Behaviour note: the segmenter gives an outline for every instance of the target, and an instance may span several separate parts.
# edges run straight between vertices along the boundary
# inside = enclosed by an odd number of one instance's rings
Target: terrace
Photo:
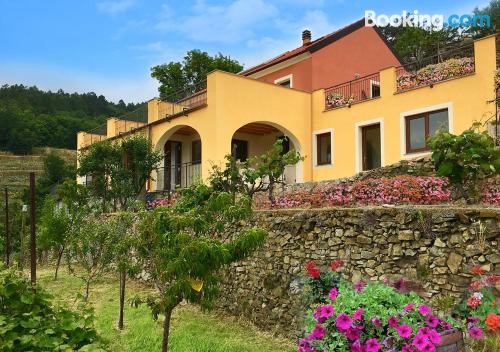
[[[468,43],[441,51],[436,55],[416,59],[412,62],[396,67],[396,93],[401,93],[410,90],[429,86],[432,88],[434,84],[470,75],[475,73],[474,43]],[[377,98],[381,96],[380,71],[363,77],[357,77],[353,80],[325,89],[325,110],[344,107],[349,107],[353,104]]]

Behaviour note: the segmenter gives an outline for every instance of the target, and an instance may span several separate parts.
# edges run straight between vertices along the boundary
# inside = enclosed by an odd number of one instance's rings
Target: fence
[[[148,109],[147,104],[142,104],[139,108],[133,111],[124,114],[118,117],[115,123],[115,132],[117,135],[128,132],[137,128],[143,126],[148,123]]]
[[[181,90],[170,95],[165,98],[159,108],[159,118],[163,118],[178,114],[190,109],[206,104],[207,98],[207,85],[206,80],[199,83],[194,84],[188,88]]]
[[[379,72],[362,77],[334,86],[325,90],[325,109],[329,109],[339,107],[366,100],[378,97],[380,96],[380,74]]]
[[[188,187],[201,178],[201,163],[186,162],[186,163],[173,164],[168,167],[161,167],[156,170],[156,186],[155,191],[170,191],[175,189]]]

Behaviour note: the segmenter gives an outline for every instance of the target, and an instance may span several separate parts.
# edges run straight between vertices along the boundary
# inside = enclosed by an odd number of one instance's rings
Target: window
[[[201,147],[201,140],[194,140],[196,141],[192,141],[191,158],[192,164],[200,164],[201,162],[201,152],[202,154]]]
[[[371,98],[380,97],[380,83],[376,81],[371,80],[370,82],[371,92]]]
[[[317,165],[324,165],[331,164],[331,134],[332,133],[329,132],[316,135],[317,155]]]
[[[405,117],[406,131],[406,152],[410,153],[426,151],[430,150],[426,139],[441,130],[449,131],[448,118],[448,109],[443,109]]]
[[[231,148],[231,153],[233,157],[237,160],[244,161],[246,161],[248,157],[248,142],[244,140],[233,139],[231,143],[232,147]]]
[[[293,75],[291,74],[277,79],[273,82],[277,85],[278,85],[289,88],[292,88],[293,86]]]

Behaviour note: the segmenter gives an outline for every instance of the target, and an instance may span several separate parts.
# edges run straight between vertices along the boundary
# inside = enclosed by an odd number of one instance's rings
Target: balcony
[[[186,89],[174,93],[170,95],[164,100],[163,99],[158,107],[158,119],[168,118],[169,119],[195,109],[206,105],[207,101],[207,82],[205,80]]]
[[[432,56],[403,65],[396,68],[396,80],[397,92],[401,92],[417,88],[428,86],[432,86],[436,83],[472,74],[475,72],[474,42],[453,48],[442,52],[436,55]]]
[[[158,168],[156,171],[156,185],[155,192],[169,192],[181,188],[185,188],[192,185],[201,178],[201,162],[184,162],[186,163],[171,164],[170,166]]]
[[[380,97],[380,74],[379,72],[358,78],[351,81],[334,86],[325,90],[325,110],[329,110],[346,106],[351,106],[352,104],[375,98]]]

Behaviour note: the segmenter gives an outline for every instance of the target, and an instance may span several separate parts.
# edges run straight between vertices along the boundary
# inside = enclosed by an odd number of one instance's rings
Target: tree
[[[142,266],[149,276],[157,289],[157,296],[149,298],[147,302],[152,311],[153,316],[156,320],[160,314],[164,314],[162,351],[167,352],[172,310],[183,300],[199,304],[205,309],[211,308],[218,291],[218,274],[232,262],[240,260],[251,253],[265,240],[266,232],[260,229],[252,229],[237,235],[227,242],[219,241],[217,234],[230,222],[248,217],[251,212],[251,203],[248,197],[242,196],[234,202],[231,193],[213,191],[211,187],[200,184],[187,190],[173,207],[160,207],[152,211],[142,213],[138,242],[138,252]]]
[[[233,194],[233,200],[237,192],[243,192],[252,199],[255,193],[260,192],[268,192],[269,200],[274,204],[274,190],[277,183],[284,183],[283,175],[287,166],[295,165],[304,159],[297,150],[290,150],[285,153],[283,148],[284,139],[280,138],[275,142],[270,150],[259,156],[252,157],[243,162],[238,162],[232,155],[227,155],[225,169],[223,170],[216,166],[213,167],[210,182],[215,189],[224,191]]]
[[[92,180],[89,187],[93,196],[102,200],[102,207],[103,213],[107,211],[106,202],[111,199],[120,204],[121,210],[126,210],[130,199],[137,198],[145,186],[147,180],[152,171],[157,167],[162,157],[160,153],[153,150],[149,140],[145,137],[140,135],[124,139],[114,143],[109,141],[105,141],[93,144],[83,151],[80,156],[80,166],[77,173],[82,176],[91,174]]]
[[[194,93],[205,80],[208,73],[217,69],[233,73],[240,72],[244,67],[237,61],[232,59],[228,56],[225,56],[220,53],[214,56],[210,56],[207,52],[205,52],[196,49],[188,51],[182,62],[171,62],[167,64],[158,65],[151,68],[151,76],[159,81],[160,85],[159,90],[160,98],[166,100],[173,95],[177,95],[174,100],[183,98],[182,94],[178,95],[180,91],[187,91],[187,94]]]
[[[490,27],[484,26],[480,26],[480,20],[478,17],[476,21],[476,26],[469,28],[469,33],[471,33],[474,38],[479,38],[493,34],[497,33],[498,26],[500,22],[500,0],[491,0],[489,4],[483,8],[476,7],[473,12],[476,16],[486,15],[490,17]]]
[[[69,271],[75,276],[83,280],[85,284],[85,290],[84,299],[88,300],[90,285],[107,272],[111,270],[111,264],[113,261],[115,253],[114,249],[121,236],[114,222],[100,214],[91,214],[85,218],[80,225],[78,233],[74,236],[71,236],[66,253]]]

